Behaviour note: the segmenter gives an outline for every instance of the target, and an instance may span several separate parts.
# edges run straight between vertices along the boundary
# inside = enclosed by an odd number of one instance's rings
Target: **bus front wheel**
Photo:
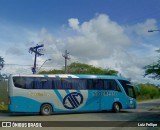
[[[50,115],[51,114],[53,110],[51,105],[49,104],[44,104],[41,106],[41,110],[40,111],[42,115]]]
[[[120,105],[118,103],[114,103],[113,106],[113,111],[116,113],[120,111]]]

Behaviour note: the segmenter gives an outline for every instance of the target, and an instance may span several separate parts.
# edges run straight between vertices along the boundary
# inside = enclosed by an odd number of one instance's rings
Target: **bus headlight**
[[[133,104],[133,101],[131,99],[130,104]]]

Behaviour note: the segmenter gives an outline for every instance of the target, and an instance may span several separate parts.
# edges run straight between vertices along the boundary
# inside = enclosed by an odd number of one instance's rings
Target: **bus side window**
[[[61,79],[59,78],[55,78],[54,81],[54,85],[55,89],[63,89]]]
[[[79,88],[85,90],[87,89],[87,83],[86,79],[79,79],[79,83],[78,81],[79,85]]]
[[[51,81],[51,83],[52,89],[56,89],[55,85],[54,81],[55,83],[54,79],[50,79]]]
[[[86,79],[72,79],[72,85],[73,89],[83,90],[87,89]]]
[[[109,82],[110,86],[109,89],[111,90],[120,91],[120,89],[116,81],[115,80],[111,80],[109,81],[110,83]]]
[[[50,78],[48,78],[47,85],[47,89],[53,89],[52,79]]]
[[[93,87],[93,80],[91,79],[87,79],[87,89],[91,90],[95,89]]]
[[[46,78],[41,78],[42,89],[50,89],[50,85],[48,79]]]
[[[100,79],[94,79],[93,81],[93,85],[95,90],[102,90],[103,88],[103,81]]]
[[[37,77],[35,79],[35,89],[42,89],[43,87],[41,82],[41,78]]]
[[[72,89],[76,89],[74,90],[78,89],[78,84],[77,79],[72,79]]]
[[[14,77],[13,80],[14,86],[16,87],[25,89],[25,78],[21,77]]]
[[[34,82],[34,78],[30,77],[26,77],[25,80],[26,80],[26,84],[25,85],[26,89],[34,89],[35,87]]]
[[[63,78],[62,81],[62,89],[72,89],[72,85],[71,87],[72,83],[71,84],[72,80],[71,82],[72,79],[67,78]]]
[[[109,90],[110,86],[110,84],[109,80],[105,79],[104,82],[104,90]]]

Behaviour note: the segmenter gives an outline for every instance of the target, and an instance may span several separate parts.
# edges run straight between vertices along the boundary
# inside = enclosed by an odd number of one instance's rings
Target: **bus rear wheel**
[[[113,110],[116,114],[117,113],[120,111],[120,105],[118,103],[114,103],[113,106]]]
[[[52,112],[53,110],[51,105],[49,104],[44,104],[41,106],[41,110],[40,111],[42,115],[48,115],[52,114]]]

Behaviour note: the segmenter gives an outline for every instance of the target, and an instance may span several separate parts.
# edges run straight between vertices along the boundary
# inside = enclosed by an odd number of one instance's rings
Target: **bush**
[[[9,102],[7,101],[8,99],[7,85],[7,81],[2,81],[1,79],[0,84],[0,112],[7,111],[8,107],[7,103]]]
[[[152,84],[139,84],[140,89],[140,93],[137,97],[138,100],[144,100],[153,99],[160,98],[160,88],[159,88]]]

